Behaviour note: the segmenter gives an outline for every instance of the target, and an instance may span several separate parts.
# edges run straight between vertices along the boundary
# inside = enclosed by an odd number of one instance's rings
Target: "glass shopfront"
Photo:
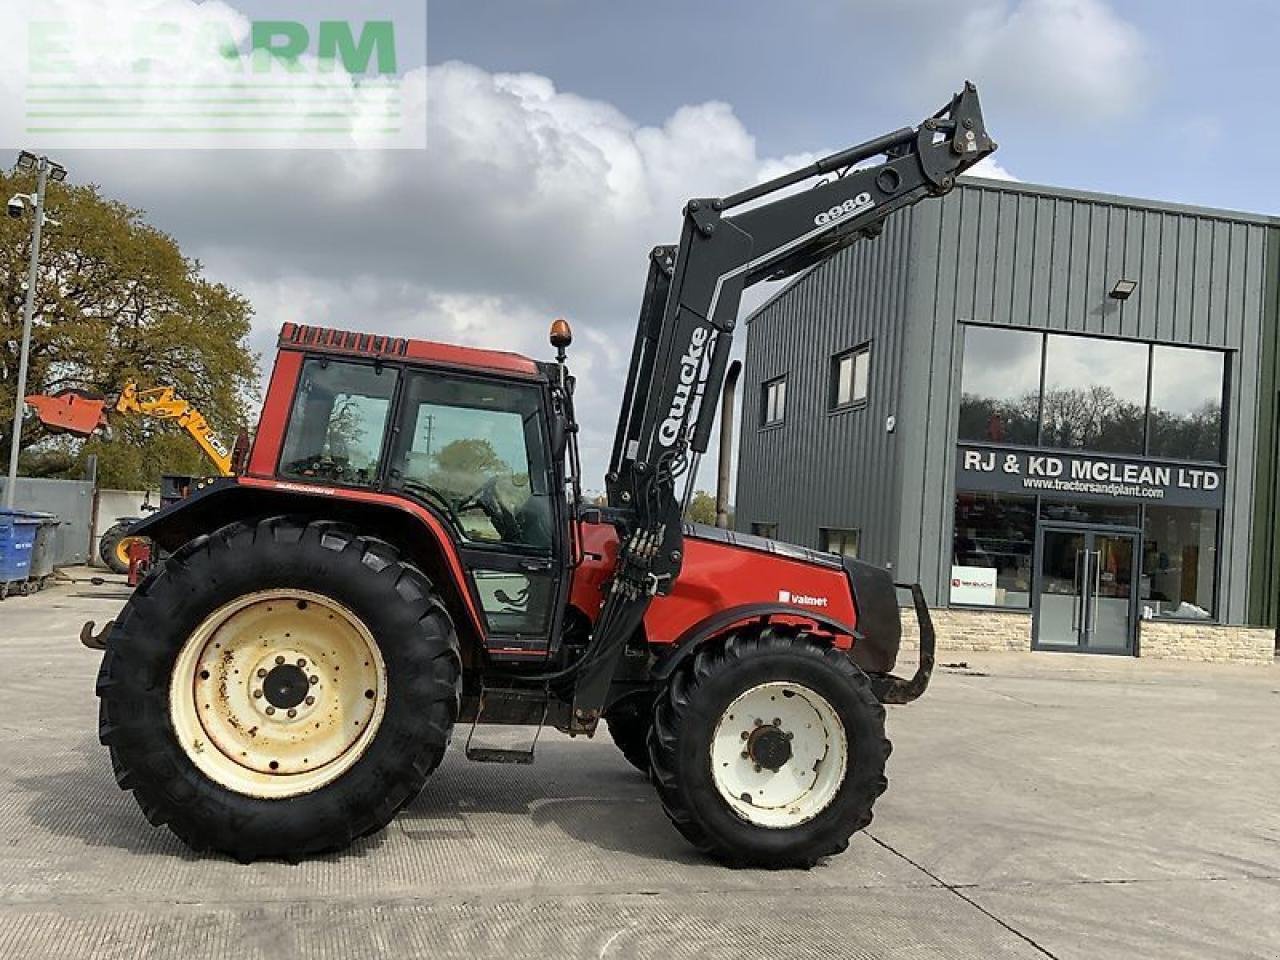
[[[1227,363],[1222,352],[1087,337],[971,326],[966,329],[958,431],[950,604],[1030,611],[1035,648],[1132,653],[1139,619],[1210,621],[1217,619],[1219,537],[1226,473],[1222,460]]]

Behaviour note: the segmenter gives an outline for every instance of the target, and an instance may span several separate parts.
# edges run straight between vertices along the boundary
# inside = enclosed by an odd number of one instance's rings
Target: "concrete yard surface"
[[[294,866],[271,862],[249,866],[189,852],[168,831],[153,829],[113,780],[106,752],[97,742],[93,683],[99,656],[76,642],[82,621],[112,617],[126,595],[122,585],[81,582],[0,604],[0,817],[0,958],[402,957],[997,958],[1216,960],[1280,957],[1280,672],[1274,667],[1157,663],[1113,657],[1042,654],[951,654],[923,700],[890,711],[890,789],[878,804],[875,822],[841,855],[808,872],[729,871],[702,858],[669,826],[645,778],[628,766],[603,733],[590,743],[546,733],[533,767],[468,764],[456,747],[422,793],[387,830],[340,855]]]

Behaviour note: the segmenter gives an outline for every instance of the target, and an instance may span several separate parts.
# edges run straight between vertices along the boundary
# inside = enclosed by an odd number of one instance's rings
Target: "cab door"
[[[550,462],[545,393],[541,386],[433,371],[414,371],[406,374],[387,477],[388,485],[435,511],[452,529],[469,576],[468,586],[488,622],[487,646],[491,654],[520,658],[545,655],[560,618],[564,580],[563,504],[553,494],[556,488]]]

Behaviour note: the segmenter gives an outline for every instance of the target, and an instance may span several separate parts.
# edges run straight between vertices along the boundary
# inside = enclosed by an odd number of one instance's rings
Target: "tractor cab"
[[[279,354],[245,480],[261,479],[348,496],[395,497],[408,509],[429,515],[447,536],[464,569],[470,605],[478,614],[488,650],[513,654],[546,654],[567,592],[564,574],[569,568],[571,503],[566,497],[564,449],[573,430],[559,365],[539,363],[519,355],[409,340],[372,337],[286,324],[281,334]]]

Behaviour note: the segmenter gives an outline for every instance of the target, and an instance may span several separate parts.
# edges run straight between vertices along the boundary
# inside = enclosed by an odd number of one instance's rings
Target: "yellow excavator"
[[[193,439],[214,467],[218,476],[233,476],[234,454],[218,436],[203,414],[171,386],[140,390],[134,382],[127,382],[113,404],[101,395],[79,389],[68,389],[49,395],[29,395],[24,399],[43,425],[52,432],[88,436],[109,427],[111,415],[142,416],[175,423]],[[99,557],[114,572],[125,573],[129,571],[129,550],[132,542],[141,538],[129,537],[128,530],[140,517],[120,517],[102,536],[99,543]],[[164,477],[165,487],[180,491],[189,486],[189,478]],[[161,497],[175,496],[167,490]]]

